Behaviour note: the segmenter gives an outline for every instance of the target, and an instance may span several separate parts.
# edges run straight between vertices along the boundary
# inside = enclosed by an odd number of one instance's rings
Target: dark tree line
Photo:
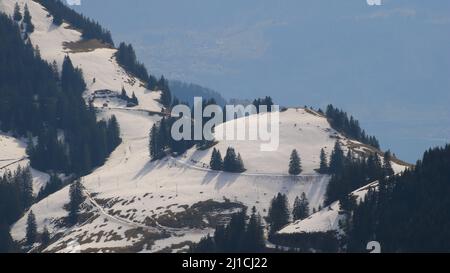
[[[348,252],[364,252],[367,242],[374,240],[380,242],[383,252],[450,252],[450,219],[448,215],[450,187],[450,145],[443,148],[436,148],[425,152],[422,160],[417,163],[414,169],[406,171],[401,175],[380,180],[378,189],[369,191],[363,202],[353,208],[353,214],[347,234]]]
[[[172,104],[172,97],[168,81],[163,76],[159,79],[148,73],[148,72],[144,64],[139,62],[136,55],[134,48],[131,44],[127,44],[122,42],[119,46],[116,55],[117,62],[129,73],[138,78],[146,83],[149,90],[159,90],[162,92],[160,100],[164,107],[169,108]]]
[[[349,137],[359,141],[365,144],[367,144],[379,149],[380,147],[378,140],[373,136],[368,136],[364,130],[360,126],[359,121],[352,116],[349,117],[347,113],[341,110],[336,108],[332,105],[328,105],[327,109],[325,114],[329,121],[331,126],[337,131],[342,133]]]
[[[258,114],[260,110],[259,107],[262,106],[267,106],[267,111],[271,113],[272,107],[274,104],[273,99],[269,96],[264,97],[266,98],[259,98],[254,100],[252,104],[256,107]]]
[[[46,8],[53,17],[53,23],[56,25],[61,25],[63,21],[65,21],[72,25],[75,29],[80,29],[82,33],[82,38],[87,40],[92,39],[97,39],[103,42],[112,46],[114,45],[110,32],[102,27],[99,23],[92,20],[78,13],[63,3],[59,0],[39,0],[38,2]]]
[[[394,172],[390,163],[391,157],[389,152],[386,152],[383,162],[376,153],[366,156],[362,155],[356,156],[350,151],[345,155],[338,141],[336,143],[330,161],[329,172],[333,175],[327,187],[325,205],[330,205],[332,202],[346,198],[349,193],[367,184],[394,174]]]
[[[17,24],[2,14],[0,18],[0,32],[2,39],[0,46],[0,131],[11,132],[17,136],[29,136],[29,143],[28,152],[33,167],[45,171],[50,170],[82,174],[86,173],[94,167],[101,165],[112,150],[120,143],[119,128],[117,121],[114,117],[109,121],[103,121],[97,122],[95,110],[92,106],[87,107],[82,97],[86,87],[81,70],[74,67],[69,57],[65,58],[61,75],[55,66],[43,61],[29,42],[24,42],[21,38]]]
[[[18,220],[28,208],[32,205],[33,201],[32,176],[29,167],[25,168],[18,167],[18,169],[13,173],[7,171],[0,179],[0,253],[11,252],[17,251],[16,246],[11,237],[9,232],[10,226]]]
[[[244,164],[240,154],[236,154],[234,148],[229,147],[224,158],[222,158],[220,151],[215,148],[213,150],[210,162],[210,167],[212,170],[229,172],[236,173],[240,173],[245,172]]]
[[[217,227],[213,236],[208,236],[204,238],[195,246],[190,250],[195,253],[262,253],[265,249],[265,244],[264,229],[260,215],[257,213],[256,208],[253,208],[250,218],[247,221],[247,216],[245,210],[233,215],[228,225]]]

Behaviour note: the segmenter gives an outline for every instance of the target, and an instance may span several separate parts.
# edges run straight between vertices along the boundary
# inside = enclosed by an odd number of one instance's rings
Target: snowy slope
[[[28,5],[34,26],[35,30],[30,36],[32,44],[39,47],[42,58],[50,62],[56,61],[61,68],[64,56],[69,55],[74,65],[82,68],[84,76],[88,89],[85,94],[87,99],[92,96],[95,91],[100,90],[108,90],[120,92],[123,86],[130,97],[133,91],[138,98],[140,104],[135,108],[156,111],[161,111],[161,106],[157,101],[160,96],[160,92],[153,92],[146,89],[141,81],[127,74],[118,64],[114,56],[117,50],[112,48],[102,47],[93,49],[79,50],[74,51],[67,47],[65,43],[76,43],[81,41],[81,33],[77,30],[75,30],[65,23],[60,26],[55,26],[52,22],[52,17],[45,8],[35,1],[29,0],[2,0],[0,3],[0,10],[12,16],[15,3],[17,2],[23,11],[25,3]],[[110,106],[115,106],[124,107],[120,104],[116,105],[114,103]],[[95,83],[92,81],[95,77]],[[103,100],[100,104],[104,104]]]
[[[130,93],[135,92],[140,102],[139,107],[127,108],[117,100],[106,98],[94,101],[99,108],[99,118],[106,118],[114,114],[117,118],[121,128],[122,143],[111,155],[105,164],[82,179],[86,197],[80,224],[70,228],[62,224],[67,213],[63,206],[69,201],[67,187],[31,207],[36,216],[40,231],[46,225],[55,237],[46,251],[55,252],[69,252],[73,250],[73,244],[78,245],[76,249],[87,252],[126,251],[138,252],[179,251],[186,250],[190,243],[198,241],[202,236],[211,232],[221,217],[237,211],[243,205],[250,207],[255,206],[262,215],[266,215],[271,200],[278,192],[286,193],[291,202],[304,192],[308,197],[311,207],[317,207],[322,204],[330,176],[316,174],[314,170],[319,167],[319,153],[323,147],[329,155],[336,140],[340,141],[344,148],[365,153],[373,150],[360,143],[346,138],[332,129],[324,117],[312,111],[299,108],[280,113],[280,148],[275,152],[261,152],[259,141],[220,141],[216,146],[224,155],[227,148],[232,145],[242,156],[248,172],[241,174],[232,174],[208,170],[211,150],[199,151],[194,148],[178,158],[170,158],[150,163],[148,152],[148,134],[152,125],[160,120],[160,116],[149,113],[160,111],[161,106],[157,101],[161,93],[146,90],[140,81],[128,75],[117,63],[114,57],[115,49],[99,48],[82,52],[74,52],[64,47],[64,42],[77,42],[82,35],[64,24],[60,27],[53,26],[44,8],[35,2],[21,0],[19,4],[28,3],[36,30],[31,36],[32,43],[39,46],[42,56],[50,62],[56,60],[60,65],[65,54],[69,54],[74,64],[82,68],[88,88],[85,95],[87,101],[92,98],[95,91],[106,89],[119,92],[122,86]],[[293,149],[297,149],[301,155],[304,171],[302,175],[293,177],[287,174],[289,156]],[[25,235],[26,215],[12,227],[11,234],[15,240],[21,241]],[[15,0],[3,0],[0,4],[1,9],[11,14]],[[245,123],[254,123],[257,116],[244,117]],[[393,165],[400,170],[405,167]],[[106,101],[109,107],[102,107]]]
[[[316,213],[307,218],[303,220],[300,220],[288,225],[278,232],[281,234],[306,233],[319,232],[336,231],[341,232],[339,225],[339,221],[346,217],[339,213],[340,209],[340,202],[336,201],[329,206],[324,208]],[[369,189],[376,189],[378,185],[378,182],[374,182],[355,191],[351,194],[357,198],[357,202],[361,202],[367,193],[368,193]]]
[[[7,171],[14,172],[19,166],[23,168],[27,167],[29,165],[29,161],[26,154],[26,145],[24,142],[10,136],[0,133],[0,177]],[[33,179],[33,193],[36,195],[43,186],[45,186],[49,179],[49,175],[31,168],[31,172]]]

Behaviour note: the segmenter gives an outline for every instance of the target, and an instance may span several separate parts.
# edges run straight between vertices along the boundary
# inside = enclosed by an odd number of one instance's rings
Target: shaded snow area
[[[22,141],[7,135],[0,133],[0,176],[2,176],[5,172],[9,171],[12,173],[14,173],[20,165],[21,168],[26,168],[30,163],[26,154],[26,144]],[[33,193],[36,195],[42,187],[46,185],[50,178],[48,174],[41,172],[31,168],[31,172],[33,179]]]
[[[339,213],[340,209],[340,202],[336,201],[329,206],[324,208],[316,213],[305,219],[297,221],[285,227],[278,232],[281,234],[306,233],[334,231],[343,232],[339,226],[339,221],[344,219],[345,216]],[[355,191],[351,194],[357,198],[357,202],[361,202],[371,188],[376,190],[378,186],[378,182],[374,182]]]
[[[217,224],[225,223],[232,214],[246,207],[255,207],[264,217],[267,213],[271,199],[279,192],[287,194],[291,203],[304,192],[314,208],[323,203],[324,196],[330,177],[314,172],[319,166],[319,155],[322,148],[330,155],[336,141],[340,141],[345,151],[350,149],[364,153],[372,150],[358,142],[346,138],[331,128],[326,118],[313,111],[302,109],[289,109],[280,113],[280,146],[276,152],[261,152],[259,141],[219,141],[215,147],[224,155],[228,147],[234,147],[242,156],[247,171],[241,175],[208,170],[212,148],[204,151],[193,148],[178,158],[169,157],[155,162],[150,161],[148,148],[150,127],[162,118],[155,113],[162,109],[158,101],[160,93],[147,90],[139,80],[127,74],[117,63],[114,56],[116,49],[103,47],[90,50],[73,52],[64,46],[64,42],[79,42],[82,35],[65,23],[59,27],[52,25],[52,19],[41,5],[31,0],[18,2],[23,8],[24,2],[28,4],[36,30],[31,36],[32,43],[40,48],[41,56],[51,63],[55,59],[60,66],[64,56],[68,54],[76,66],[82,68],[88,89],[85,93],[85,100],[94,100],[99,119],[115,115],[120,123],[122,142],[103,165],[81,179],[86,199],[77,225],[68,228],[63,222],[68,212],[64,208],[69,201],[69,187],[64,188],[32,206],[40,232],[47,225],[52,235],[52,243],[44,250],[50,252],[174,252],[185,251],[202,237],[211,233]],[[303,222],[295,224],[285,232],[297,232],[296,225],[300,225],[300,230],[323,230],[336,228],[338,204],[333,204],[329,210],[324,209]],[[25,157],[25,146],[21,141],[0,134],[0,161],[1,166]],[[299,176],[288,176],[289,157],[293,149],[297,149],[301,157],[304,172]],[[120,92],[123,85],[130,97],[134,91],[140,103],[137,107],[127,108],[124,102],[114,97],[114,93]],[[15,240],[22,240],[25,235],[27,214],[12,227],[12,235]],[[2,0],[0,8],[11,15],[16,0]],[[253,115],[230,123],[243,121],[246,125],[255,123],[258,115]],[[405,167],[393,164],[397,171]],[[38,172],[33,172],[34,178],[39,176]]]

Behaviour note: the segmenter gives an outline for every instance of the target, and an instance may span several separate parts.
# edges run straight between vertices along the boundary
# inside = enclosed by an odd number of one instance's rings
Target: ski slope
[[[53,18],[45,8],[35,1],[29,0],[2,0],[0,3],[0,9],[7,14],[12,15],[16,1],[21,8],[22,12],[25,4],[27,4],[29,8],[35,30],[30,36],[31,41],[34,46],[38,46],[42,58],[51,63],[55,60],[61,69],[65,55],[70,57],[74,65],[82,69],[86,84],[88,89],[85,93],[85,97],[87,101],[93,97],[95,91],[100,90],[110,90],[116,92],[120,92],[123,86],[131,98],[133,91],[140,102],[136,109],[144,109],[154,111],[161,111],[161,106],[157,101],[160,96],[160,92],[151,91],[146,89],[144,83],[138,79],[128,74],[117,62],[115,57],[116,49],[105,46],[92,49],[88,48],[84,50],[73,50],[67,47],[67,43],[76,43],[81,41],[81,33],[73,28],[65,22],[60,26],[55,26],[52,22]],[[110,101],[106,100],[95,101],[97,106],[101,106],[105,103],[110,103],[110,106],[125,107],[125,105],[119,101],[115,100]]]
[[[313,111],[301,108],[292,108],[280,113],[280,146],[276,152],[261,152],[261,141],[219,141],[215,147],[224,155],[228,147],[234,147],[242,156],[247,171],[241,175],[208,170],[212,149],[201,151],[191,148],[186,154],[176,158],[168,157],[160,161],[150,162],[148,148],[150,127],[162,118],[155,113],[161,110],[159,102],[160,92],[148,91],[142,82],[126,73],[117,63],[114,56],[116,49],[103,47],[82,51],[73,51],[65,46],[67,42],[78,43],[82,35],[65,23],[58,27],[52,25],[52,18],[42,6],[32,0],[18,0],[19,5],[28,4],[36,31],[30,36],[34,46],[39,46],[41,56],[51,63],[55,59],[60,66],[65,55],[69,55],[74,65],[81,68],[88,88],[84,96],[86,101],[94,99],[97,90],[108,90],[119,92],[123,86],[130,96],[134,91],[140,102],[138,107],[128,108],[120,100],[108,97],[95,98],[94,105],[98,107],[98,118],[103,119],[115,115],[120,123],[122,142],[103,165],[81,179],[86,197],[79,223],[71,228],[63,224],[68,212],[64,208],[69,201],[69,190],[67,186],[31,207],[36,216],[39,232],[47,225],[53,237],[52,242],[44,251],[56,252],[126,252],[185,251],[192,242],[197,242],[203,236],[212,232],[216,224],[238,210],[243,205],[249,208],[255,206],[261,215],[266,215],[272,198],[279,192],[286,194],[291,202],[304,192],[314,208],[323,203],[324,196],[330,177],[314,172],[319,166],[320,149],[324,148],[329,156],[336,141],[340,141],[345,151],[351,149],[360,153],[375,152],[372,148],[347,138],[331,128],[325,117]],[[24,144],[5,136],[0,139],[6,143],[1,149],[1,157],[5,159],[19,159],[25,156]],[[300,176],[288,176],[289,157],[293,149],[297,149],[301,157],[304,171]],[[16,241],[25,239],[27,213],[12,227],[11,234]],[[0,9],[12,15],[15,0],[1,0]],[[259,116],[255,115],[228,122],[233,124],[242,121],[247,125],[254,123]],[[312,222],[310,226],[320,227],[318,222]],[[401,169],[405,166],[394,164],[394,168]]]

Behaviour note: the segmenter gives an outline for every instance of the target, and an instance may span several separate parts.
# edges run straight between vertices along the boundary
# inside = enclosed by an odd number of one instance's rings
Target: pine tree
[[[219,171],[223,170],[223,162],[222,157],[220,151],[219,151],[215,148],[214,147],[212,154],[210,163],[210,167],[212,170]]]
[[[22,20],[23,17],[22,16],[19,4],[16,1],[14,8],[14,12],[13,17],[14,21],[18,22]]]
[[[160,100],[163,105],[167,108],[172,104],[172,97],[168,82],[162,75],[158,83],[158,86],[161,91],[161,96]]]
[[[78,221],[79,212],[81,208],[81,204],[83,203],[84,199],[82,191],[82,187],[81,182],[80,180],[77,180],[71,184],[69,193],[70,195],[70,201],[68,205],[69,212],[68,219],[68,223],[71,225],[75,225]]]
[[[385,176],[390,176],[394,175],[394,170],[393,170],[391,162],[392,158],[391,152],[389,150],[384,153],[383,164],[383,168]]]
[[[245,170],[244,164],[240,154],[236,155],[236,154],[235,150],[231,147],[230,146],[227,150],[226,154],[223,161],[223,170],[227,172],[232,172],[237,173],[244,172]]]
[[[13,240],[10,234],[9,228],[7,224],[1,223],[0,224],[0,253],[9,253],[13,252]]]
[[[34,197],[33,196],[32,177],[31,172],[29,167],[28,167],[24,169],[19,168],[17,172],[17,176],[19,180],[19,184],[21,191],[21,198],[25,209],[29,208],[32,205]]]
[[[340,141],[336,141],[333,152],[332,152],[331,156],[329,169],[330,173],[335,174],[336,174],[342,171],[344,166],[344,153],[339,142]]]
[[[293,213],[292,211],[294,221],[301,220],[302,220],[308,217],[310,213],[309,204],[309,202],[307,198],[306,197],[305,193],[302,193],[301,198],[297,197],[296,198],[294,204]]]
[[[264,232],[262,224],[260,215],[256,212],[256,208],[253,206],[251,215],[245,231],[243,242],[243,251],[250,253],[259,253],[264,250],[265,246]]]
[[[238,155],[236,159],[236,172],[241,173],[246,171],[244,170],[246,170],[240,153],[238,153]]]
[[[152,160],[156,160],[161,159],[164,155],[164,142],[165,140],[163,134],[164,136],[164,127],[163,129],[164,123],[160,123],[160,125],[153,124],[152,128],[150,132],[150,141],[149,146],[150,152],[150,156]]]
[[[266,221],[269,226],[269,231],[270,235],[274,234],[282,228],[289,223],[290,213],[288,207],[288,203],[287,196],[278,192],[278,195],[272,199],[268,214]]]
[[[291,154],[290,158],[289,169],[289,174],[292,175],[297,175],[301,174],[302,170],[301,165],[301,160],[297,150],[294,149]]]
[[[139,103],[138,98],[136,96],[134,92],[132,94],[131,100],[130,98],[131,103],[135,105],[136,107]]]
[[[329,169],[328,165],[328,161],[327,156],[324,149],[322,147],[320,155],[320,162],[319,173],[324,174],[328,173],[328,169]]]
[[[48,245],[50,242],[50,234],[46,226],[45,226],[41,235],[41,242],[43,246],[48,246]]]
[[[37,228],[36,219],[34,214],[33,211],[30,211],[27,218],[26,237],[26,239],[27,245],[31,246],[36,242],[37,232]]]
[[[23,21],[25,24],[25,29],[26,33],[30,33],[34,32],[34,25],[33,25],[31,20],[32,18],[29,11],[28,6],[29,5],[25,4],[24,11]]]

